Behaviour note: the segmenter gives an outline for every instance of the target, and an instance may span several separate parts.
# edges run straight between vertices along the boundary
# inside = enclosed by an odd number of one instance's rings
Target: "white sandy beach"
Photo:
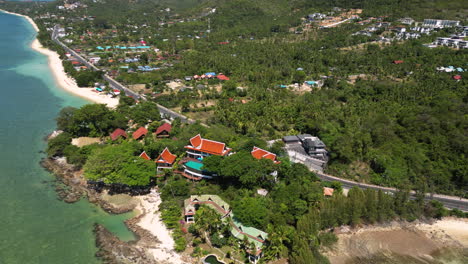
[[[150,194],[140,197],[140,205],[138,209],[143,211],[144,215],[138,223],[139,226],[151,232],[151,234],[158,238],[161,243],[155,244],[154,248],[148,250],[152,254],[156,261],[164,263],[179,264],[186,263],[177,252],[174,251],[174,241],[169,231],[161,220],[160,217],[159,206],[161,203],[161,199],[158,192],[153,189]]]
[[[79,88],[75,81],[65,73],[61,60],[58,54],[55,52],[43,47],[36,38],[31,44],[31,48],[36,51],[48,57],[49,65],[58,86],[62,88],[68,92],[92,102],[100,104],[106,104],[109,108],[115,108],[118,104],[118,98],[112,98],[107,95],[102,94],[94,92],[94,88]],[[1,11],[13,15],[19,16],[25,18],[33,27],[36,32],[40,31],[36,24],[30,17],[19,14],[9,12],[4,10],[0,10]]]

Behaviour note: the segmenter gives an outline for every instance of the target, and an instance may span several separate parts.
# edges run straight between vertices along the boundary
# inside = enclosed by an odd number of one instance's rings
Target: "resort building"
[[[219,142],[206,139],[203,139],[199,134],[194,137],[190,139],[190,145],[185,146],[187,155],[189,157],[197,159],[210,156],[212,155],[225,156],[230,153],[231,149],[226,147],[224,143]]]
[[[252,156],[257,159],[269,159],[271,160],[276,164],[282,163],[281,162],[277,160],[276,154],[270,152],[254,146],[252,151],[251,152]]]
[[[128,136],[124,130],[119,128],[115,130],[114,129],[114,133],[113,131],[110,136],[112,141],[114,141],[121,137],[125,138],[129,137]]]
[[[423,23],[423,27],[436,28],[440,28],[455,27],[460,25],[460,21],[445,20],[431,19],[424,19]]]
[[[217,195],[193,195],[184,201],[184,214],[186,223],[193,223],[196,221],[195,214],[200,205],[205,205],[213,209],[220,214],[220,218],[224,221],[228,221],[231,228],[230,233],[236,238],[242,241],[246,238],[248,242],[255,245],[255,251],[247,250],[250,262],[255,264],[259,261],[263,254],[262,252],[262,248],[268,236],[268,234],[258,229],[242,225],[235,217],[230,206]]]
[[[132,135],[133,139],[138,140],[143,138],[148,132],[147,128],[141,127],[135,131]]]
[[[167,147],[163,150],[163,151],[157,158],[155,161],[157,164],[157,172],[158,174],[163,172],[166,169],[171,169],[177,157],[177,156],[171,153]]]
[[[158,127],[155,133],[156,137],[161,138],[166,138],[170,136],[170,131],[171,133],[172,128],[171,124],[167,123],[164,123],[164,124]]]

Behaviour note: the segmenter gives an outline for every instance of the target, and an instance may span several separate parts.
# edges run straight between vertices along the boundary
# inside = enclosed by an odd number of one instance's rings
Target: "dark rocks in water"
[[[94,228],[94,232],[96,236],[96,245],[99,249],[96,255],[99,258],[106,264],[125,264],[129,263],[140,264],[158,264],[150,255],[146,253],[144,249],[135,246],[120,240],[114,235],[106,229],[101,225],[95,224]]]
[[[97,192],[101,192],[103,189],[107,189],[109,194],[109,195],[118,194],[128,194],[132,196],[139,195],[145,195],[150,193],[151,189],[152,186],[130,186],[123,184],[106,184],[101,181],[91,181],[91,180],[87,182],[88,188],[93,190]]]

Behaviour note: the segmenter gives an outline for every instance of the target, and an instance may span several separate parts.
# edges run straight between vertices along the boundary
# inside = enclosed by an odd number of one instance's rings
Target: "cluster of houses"
[[[190,224],[195,222],[196,211],[201,205],[205,205],[215,210],[223,221],[228,221],[230,227],[230,231],[233,236],[242,241],[247,240],[250,244],[255,246],[246,250],[251,263],[257,264],[263,255],[262,248],[268,236],[268,234],[256,228],[245,226],[236,219],[229,204],[224,201],[217,195],[193,195],[184,201],[184,208],[183,210],[185,223]],[[212,155],[221,156],[228,156],[233,154],[231,148],[227,147],[225,143],[202,138],[200,133],[189,140],[189,144],[184,147],[186,150],[186,157],[180,160],[179,164],[183,165],[183,171],[174,171],[190,180],[212,179],[215,175],[203,169],[203,159]],[[298,144],[302,148],[301,152],[315,160],[326,162],[328,155],[325,149],[325,145],[319,138],[306,134],[294,136],[287,136],[282,139],[287,145]],[[157,176],[163,175],[165,170],[172,169],[176,163],[177,157],[166,147],[154,161],[157,167]],[[269,159],[275,164],[281,163],[275,154],[258,147],[253,147],[251,154],[255,159]],[[159,138],[169,137],[172,129],[171,124],[165,123],[157,128],[154,134]],[[139,140],[143,138],[148,134],[148,130],[144,127],[140,127],[130,136],[135,140]],[[118,140],[120,138],[128,138],[127,133],[122,129],[117,129],[109,135],[112,141]],[[323,187],[323,196],[332,196],[335,189]],[[139,156],[140,158],[151,161],[151,157],[144,150]],[[259,195],[265,196],[268,192],[262,188],[258,190]]]
[[[465,39],[468,37],[468,26],[464,26],[462,31],[458,32],[454,34],[449,37],[440,37],[436,39],[437,40],[433,42],[432,46],[445,46],[460,49],[464,49],[468,48],[468,40]]]
[[[58,4],[57,9],[62,10],[72,10],[82,7],[80,8],[85,8],[89,7],[87,5],[80,2],[69,3],[68,4],[66,0],[65,3],[63,5],[59,5]]]
[[[219,80],[224,81],[230,80],[231,79],[222,73],[215,74],[217,73],[214,72],[207,72],[207,73],[200,75],[189,76],[185,76],[184,78],[186,81],[197,80],[206,80],[213,79],[215,78]]]
[[[255,248],[248,249],[247,252],[249,256],[249,261],[255,264],[259,261],[263,254],[262,252],[262,248],[268,236],[268,234],[258,229],[242,225],[235,217],[229,204],[216,195],[193,195],[184,201],[184,212],[185,222],[189,224],[194,223],[196,210],[202,205],[208,206],[216,211],[221,217],[222,221],[228,221],[231,234],[236,238],[242,241],[245,239],[251,244],[255,245]]]

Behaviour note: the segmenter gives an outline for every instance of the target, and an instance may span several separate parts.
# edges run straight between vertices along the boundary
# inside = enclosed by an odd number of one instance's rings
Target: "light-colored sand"
[[[105,104],[111,108],[115,108],[118,104],[118,98],[112,98],[109,96],[102,93],[95,93],[93,88],[79,88],[74,79],[73,79],[66,74],[62,64],[62,62],[58,54],[55,52],[43,47],[36,38],[31,44],[31,48],[36,51],[48,57],[49,65],[58,86],[62,88],[68,92],[92,102],[100,104]],[[0,10],[1,11],[13,15],[19,16],[25,18],[33,27],[37,33],[39,29],[37,25],[30,17],[19,14],[8,12],[9,11]]]
[[[73,138],[71,144],[81,148],[81,147],[101,142],[101,138],[85,137],[81,137],[77,138]]]
[[[331,264],[343,264],[352,259],[357,257],[364,258],[383,252],[391,252],[398,255],[409,256],[416,258],[431,258],[431,254],[443,248],[468,248],[468,220],[455,218],[445,218],[432,224],[420,223],[416,224],[412,223],[402,223],[394,222],[390,225],[384,226],[369,226],[352,230],[346,227],[341,228],[342,233],[338,235],[338,241],[334,246],[333,250],[329,250],[324,254],[329,257]]]
[[[139,210],[142,210],[145,214],[138,223],[139,226],[147,230],[156,237],[157,237],[160,243],[155,242],[154,248],[149,249],[149,251],[154,257],[156,261],[173,264],[184,263],[188,263],[182,260],[181,256],[174,251],[174,241],[169,231],[161,220],[160,217],[159,206],[161,203],[161,199],[158,192],[153,189],[150,194],[140,197],[140,203]]]
[[[460,244],[463,248],[468,248],[468,219],[456,218],[445,218],[430,225],[428,224],[420,224],[415,227],[427,234],[430,234],[432,238],[440,241],[447,242],[454,241]]]

